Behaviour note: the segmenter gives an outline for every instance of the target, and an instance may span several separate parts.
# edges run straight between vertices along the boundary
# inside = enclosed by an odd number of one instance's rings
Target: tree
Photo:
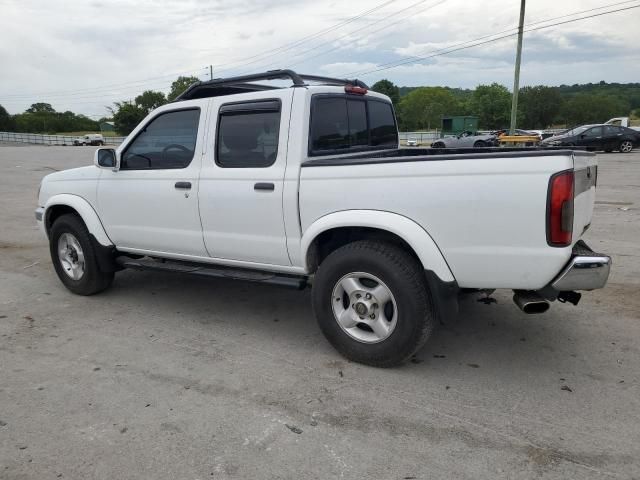
[[[146,90],[142,94],[135,97],[135,104],[145,111],[147,113],[160,106],[165,104],[167,101],[164,93],[150,90]]]
[[[400,97],[400,92],[399,87],[392,82],[386,79],[382,79],[374,84],[370,89],[374,91],[388,96],[391,100],[394,105],[398,104]]]
[[[479,126],[485,129],[494,130],[506,127],[509,123],[511,103],[511,94],[507,88],[497,83],[493,83],[490,85],[479,85],[475,90],[470,100],[469,106],[479,117]]]
[[[0,131],[14,131],[14,121],[12,117],[2,105],[0,105]]]
[[[398,116],[401,130],[432,129],[430,128],[439,127],[442,115],[453,115],[461,113],[461,105],[457,97],[448,89],[441,87],[421,87],[413,90],[401,99],[398,105]]]
[[[629,104],[617,97],[611,95],[597,94],[579,93],[568,100],[563,106],[560,116],[566,125],[577,125],[591,123],[600,123],[617,116],[626,116],[629,112]]]
[[[116,102],[113,117],[115,130],[122,135],[128,135],[140,122],[147,114],[145,110],[137,104],[129,102]]]
[[[51,105],[52,104],[46,103],[33,103],[30,108],[26,110],[26,113],[55,113],[55,111]]]
[[[179,95],[183,92],[191,85],[196,82],[200,81],[197,77],[191,76],[189,77],[181,76],[172,83],[170,91],[166,98],[170,102],[174,100]]]
[[[542,129],[550,127],[554,122],[562,107],[563,99],[558,88],[540,85],[523,87],[519,92],[518,109],[518,126],[524,128],[533,129]]]

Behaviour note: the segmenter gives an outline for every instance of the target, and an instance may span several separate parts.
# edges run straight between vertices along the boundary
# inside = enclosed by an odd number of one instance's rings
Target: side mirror
[[[98,148],[95,153],[94,160],[94,164],[99,168],[112,169],[113,171],[117,171],[120,165],[119,156],[114,148]]]

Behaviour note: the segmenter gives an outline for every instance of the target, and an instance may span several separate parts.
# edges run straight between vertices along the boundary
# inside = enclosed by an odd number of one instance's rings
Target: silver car
[[[485,147],[495,146],[497,137],[492,134],[477,135],[469,131],[467,131],[457,136],[447,136],[436,141],[431,144],[431,148],[446,148]]]

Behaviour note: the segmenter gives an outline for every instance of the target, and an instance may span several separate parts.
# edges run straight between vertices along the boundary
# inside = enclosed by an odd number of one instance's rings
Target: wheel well
[[[316,237],[309,247],[306,257],[308,267],[310,272],[315,272],[319,266],[330,253],[343,246],[356,241],[363,240],[373,240],[390,243],[400,246],[419,262],[419,257],[408,243],[396,234],[381,229],[366,227],[339,227],[322,232]]]
[[[47,214],[45,220],[45,227],[48,234],[52,226],[56,219],[63,215],[68,214],[74,214],[81,218],[78,212],[73,208],[67,205],[54,205],[47,210]]]

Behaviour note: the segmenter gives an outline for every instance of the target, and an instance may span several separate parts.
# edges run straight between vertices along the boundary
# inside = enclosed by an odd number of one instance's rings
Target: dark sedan
[[[611,152],[617,150],[623,153],[628,153],[635,147],[640,146],[640,132],[630,128],[612,125],[583,125],[585,126],[576,127],[556,136],[550,137],[542,141],[540,145],[547,146],[575,146],[586,147],[587,150]]]

